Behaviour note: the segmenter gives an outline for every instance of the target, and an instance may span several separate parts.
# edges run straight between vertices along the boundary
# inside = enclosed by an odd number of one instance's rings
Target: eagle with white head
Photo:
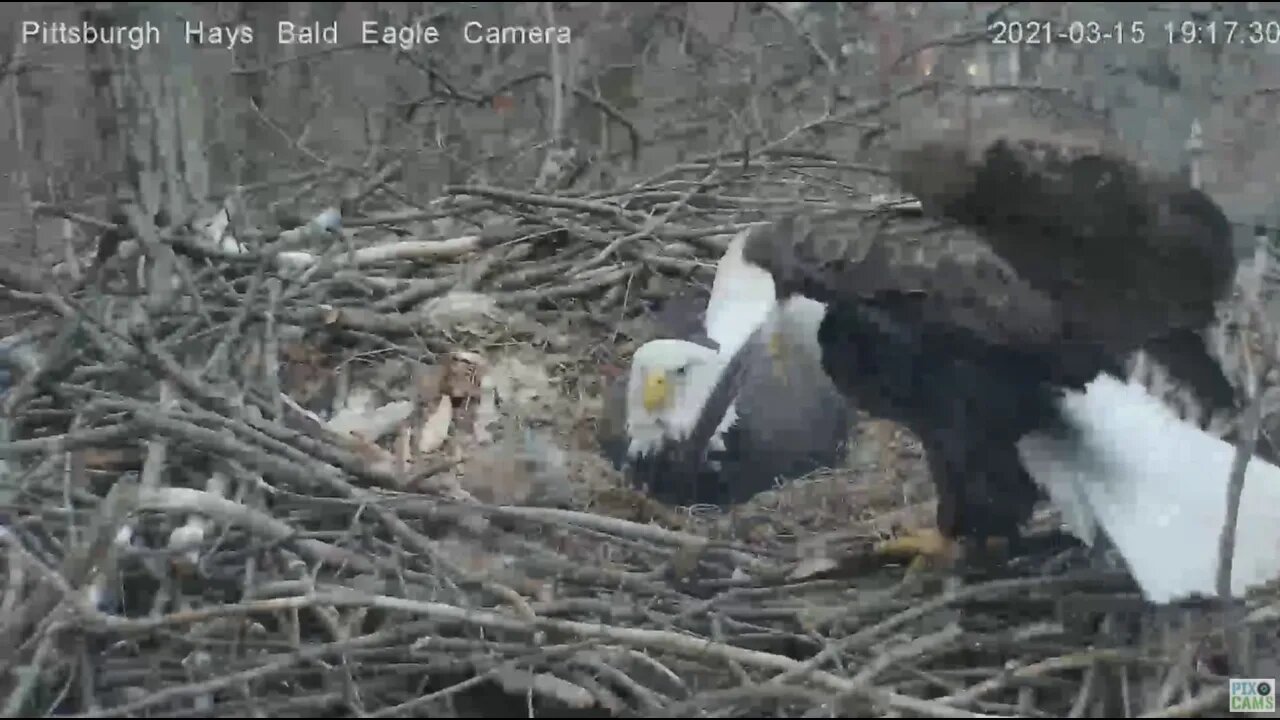
[[[705,314],[704,338],[660,338],[645,343],[635,352],[625,381],[607,398],[607,412],[624,417],[621,430],[608,429],[601,441],[617,466],[625,468],[632,481],[667,503],[736,505],[784,481],[842,462],[851,424],[848,402],[821,371],[816,332],[825,311],[823,304],[801,297],[778,303],[772,276],[743,260],[742,249],[750,230],[735,236],[719,263]]]

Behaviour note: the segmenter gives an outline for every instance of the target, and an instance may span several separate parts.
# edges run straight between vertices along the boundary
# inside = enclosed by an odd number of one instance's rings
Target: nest
[[[253,230],[223,209],[209,221],[137,233],[104,262],[57,285],[3,268],[3,294],[37,312],[21,318],[21,349],[31,359],[6,396],[4,583],[0,598],[6,708],[12,713],[108,716],[533,716],[991,716],[1218,715],[1227,701],[1225,647],[1239,654],[1246,676],[1263,677],[1277,612],[1263,603],[1227,611],[1147,608],[1124,573],[1061,547],[1023,558],[1003,577],[954,585],[864,562],[872,540],[930,521],[928,485],[909,436],[861,431],[848,467],[781,487],[728,514],[659,506],[627,489],[594,448],[601,379],[623,366],[662,298],[702,292],[728,236],[746,227],[744,202],[699,195],[702,212],[684,213],[692,193],[657,184],[622,197],[567,198],[461,186],[417,216],[343,218],[331,212],[289,230]]]

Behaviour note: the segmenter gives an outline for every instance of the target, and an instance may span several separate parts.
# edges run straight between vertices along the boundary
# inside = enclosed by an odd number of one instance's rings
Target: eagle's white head
[[[632,359],[627,390],[627,433],[630,440],[628,455],[638,456],[655,450],[667,441],[684,438],[691,432],[712,389],[726,364],[725,359],[716,350],[681,340],[661,339],[647,342],[638,349]]]

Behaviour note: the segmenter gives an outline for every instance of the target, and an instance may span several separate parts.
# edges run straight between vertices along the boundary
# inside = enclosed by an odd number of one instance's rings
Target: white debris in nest
[[[460,291],[449,293],[426,302],[421,311],[428,323],[437,329],[445,330],[503,320],[502,313],[494,299],[482,293]]]
[[[309,222],[315,229],[326,231],[336,231],[341,228],[342,218],[341,211],[335,207],[330,207],[320,213]]]
[[[417,452],[424,454],[433,452],[441,447],[449,435],[452,419],[453,406],[451,398],[447,395],[442,395],[435,409],[427,417],[421,428],[418,440]]]
[[[248,252],[248,248],[238,241],[230,231],[231,220],[229,211],[225,207],[220,209],[209,218],[195,223],[200,231],[196,242],[206,248],[230,254],[243,254]]]
[[[105,567],[99,567],[100,571],[86,589],[85,596],[91,605],[101,611],[108,611],[117,606],[119,597],[115,590],[119,580],[113,558],[109,555],[105,563]],[[134,536],[132,527],[126,523],[117,532],[114,542],[115,550],[121,550],[129,548],[133,543]]]
[[[536,411],[545,410],[555,397],[552,381],[545,368],[536,364],[527,363],[511,356],[507,356],[495,363],[485,377],[485,381],[492,381],[492,386],[500,401],[508,410],[521,415]]]
[[[552,382],[545,369],[538,365],[525,362],[513,356],[505,356],[484,370],[480,383],[480,401],[475,414],[474,430],[477,440],[483,444],[494,441],[490,426],[505,417],[512,417],[546,419],[553,416],[552,405],[556,397]]]
[[[377,394],[374,388],[366,385],[354,387],[349,390],[339,405],[334,408],[335,418],[343,413],[365,414],[372,411],[377,405]]]
[[[170,533],[168,544],[170,550],[179,553],[173,560],[175,567],[185,572],[191,572],[198,566],[200,558],[199,554],[201,547],[212,527],[212,521],[198,514],[193,513],[188,515],[187,522]],[[230,479],[223,473],[215,470],[206,482],[205,491],[213,496],[226,498],[228,494]]]
[[[326,425],[327,429],[339,434],[357,435],[369,441],[376,441],[400,427],[409,419],[413,412],[413,402],[406,400],[388,403],[372,409],[358,406],[353,408],[350,404],[331,419]]]
[[[821,573],[829,571],[838,567],[838,563],[832,558],[827,537],[823,535],[802,539],[796,547],[801,559],[790,571],[786,576],[789,581],[800,581]]]

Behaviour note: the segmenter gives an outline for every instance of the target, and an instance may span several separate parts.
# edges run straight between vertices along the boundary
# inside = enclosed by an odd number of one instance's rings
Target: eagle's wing
[[[1236,405],[1234,389],[1209,355],[1200,332],[1214,321],[1216,306],[1229,292],[1237,266],[1228,219],[1213,200],[1181,178],[1143,168],[1126,154],[1104,123],[1078,111],[1067,121],[1051,122],[1016,104],[975,100],[964,121],[916,123],[891,152],[891,173],[904,190],[917,196],[928,214],[956,221],[975,231],[1027,283],[1058,301],[1060,312],[1076,329],[1119,353],[1130,353],[1149,343],[1151,353],[1214,408]],[[1069,105],[1060,99],[1050,111]]]
[[[1065,321],[1050,298],[1023,281],[968,228],[908,212],[888,211],[812,220],[800,215],[787,216],[750,236],[744,251],[748,260],[771,272],[782,296],[798,293],[823,303],[848,299],[885,305],[911,313],[913,318],[937,331],[947,328],[973,335],[989,345],[1015,347],[1050,347],[1066,339]]]
[[[1031,285],[1062,300],[1064,307],[1109,339],[1133,347],[1174,327],[1202,328],[1214,319],[1214,304],[1226,296],[1236,268],[1229,223],[1220,208],[1202,192],[1181,181],[1145,173],[1118,152],[1102,152],[1093,144],[1070,145],[1060,138],[1002,135],[993,130],[975,137],[956,134],[921,143],[896,152],[897,173],[904,188],[919,197],[926,211],[957,220],[975,229],[1014,270]]]
[[[816,326],[793,330],[772,341],[780,323],[796,323],[796,318],[786,316],[779,305],[764,324],[756,329],[730,358],[703,406],[703,411],[689,436],[672,447],[677,460],[670,465],[680,468],[697,468],[707,459],[718,461],[722,469],[717,503],[734,505],[773,487],[778,476],[790,478],[821,468],[838,466],[846,447],[853,410],[821,369],[820,351],[816,351]],[[708,453],[712,437],[723,428],[723,452]],[[734,420],[726,429],[721,427],[722,418],[733,408]],[[806,337],[806,342],[794,342],[796,337]]]
[[[725,432],[724,474],[733,487],[727,489],[732,503],[773,487],[778,478],[791,479],[825,467],[838,467],[844,458],[852,424],[851,405],[824,371],[817,336],[825,309],[819,304],[804,298],[794,298],[777,306],[757,332],[740,349],[743,358],[734,405],[737,421]],[[709,413],[718,411],[708,403]]]

